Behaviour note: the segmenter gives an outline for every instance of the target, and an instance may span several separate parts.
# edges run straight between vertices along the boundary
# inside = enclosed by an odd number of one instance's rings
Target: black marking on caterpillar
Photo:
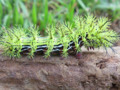
[[[37,48],[35,52],[37,55],[37,52],[42,53],[43,53],[48,49],[47,45],[39,45],[41,46],[37,46]],[[60,44],[58,45],[54,45],[54,47],[52,51],[51,52],[51,53],[58,52],[62,52],[63,46],[64,45]],[[22,46],[21,53],[25,53],[30,51],[29,50],[31,49],[31,46],[29,45],[24,45],[26,46]],[[75,49],[75,45],[73,41],[72,40],[69,44],[68,49],[67,47],[68,51],[72,51],[73,49],[74,47]],[[82,39],[83,38],[79,37],[78,42],[79,42],[79,46],[82,47],[83,46]]]

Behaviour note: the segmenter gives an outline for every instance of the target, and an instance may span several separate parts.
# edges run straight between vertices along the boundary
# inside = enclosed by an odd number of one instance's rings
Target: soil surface
[[[117,20],[113,22],[111,26],[111,28],[115,31],[120,35],[120,20]],[[118,42],[114,45],[116,46],[120,46],[120,40],[118,40]]]
[[[28,59],[28,57],[23,57],[19,59],[15,59],[15,58],[11,60],[10,58],[0,55],[0,90],[120,90],[120,47],[114,47],[116,54],[113,53],[112,50],[108,49],[108,53],[106,56],[106,51],[102,49],[98,50],[97,49],[93,51],[87,51],[87,50],[83,48],[83,51],[81,59],[77,59],[73,56],[68,56],[70,57],[62,59],[59,57],[51,57],[48,59],[44,59],[44,57],[42,56],[37,56],[33,59]]]

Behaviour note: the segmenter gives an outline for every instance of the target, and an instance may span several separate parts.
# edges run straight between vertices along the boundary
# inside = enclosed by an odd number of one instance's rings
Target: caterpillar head
[[[82,37],[82,42],[83,40],[84,45],[86,48],[89,47],[93,47],[98,48],[102,46],[105,47],[111,47],[113,44],[118,38],[117,35],[118,37],[117,33],[112,30],[111,31],[109,27],[111,23],[110,22],[108,19],[109,18],[103,17],[99,17],[101,18],[94,17],[93,15],[89,15],[87,16],[86,17],[86,18],[81,17],[83,18],[81,18],[77,17],[74,22],[75,24],[76,31],[77,30],[79,31],[79,35]]]

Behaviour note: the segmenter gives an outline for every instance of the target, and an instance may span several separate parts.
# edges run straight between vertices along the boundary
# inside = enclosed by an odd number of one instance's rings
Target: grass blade
[[[0,2],[0,26],[2,24],[2,20],[3,12],[2,4]]]
[[[36,2],[33,3],[32,12],[32,20],[34,25],[38,24],[37,23],[37,11]]]
[[[77,0],[79,5],[87,12],[88,12],[88,7],[86,7],[82,0]]]

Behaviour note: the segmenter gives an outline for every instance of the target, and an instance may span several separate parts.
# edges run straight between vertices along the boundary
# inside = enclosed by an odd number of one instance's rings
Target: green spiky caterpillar
[[[105,49],[108,47],[112,48],[111,47],[113,44],[119,37],[116,32],[112,31],[114,30],[109,30],[110,23],[108,19],[104,17],[97,18],[92,15],[89,15],[85,17],[80,17],[76,16],[72,24],[68,22],[66,23],[60,24],[56,26],[51,25],[47,27],[46,32],[47,30],[48,36],[49,37],[41,37],[40,34],[36,28],[29,28],[29,30],[22,28],[15,28],[4,30],[4,33],[2,37],[1,42],[4,52],[4,53],[6,56],[15,57],[21,57],[21,54],[27,54],[31,57],[32,57],[36,54],[44,54],[46,58],[50,56],[52,54],[59,54],[63,56],[63,57],[67,57],[69,53],[76,53],[78,58],[79,58],[81,50],[81,47],[84,46],[88,49],[90,48],[94,49],[95,48],[104,47]]]

